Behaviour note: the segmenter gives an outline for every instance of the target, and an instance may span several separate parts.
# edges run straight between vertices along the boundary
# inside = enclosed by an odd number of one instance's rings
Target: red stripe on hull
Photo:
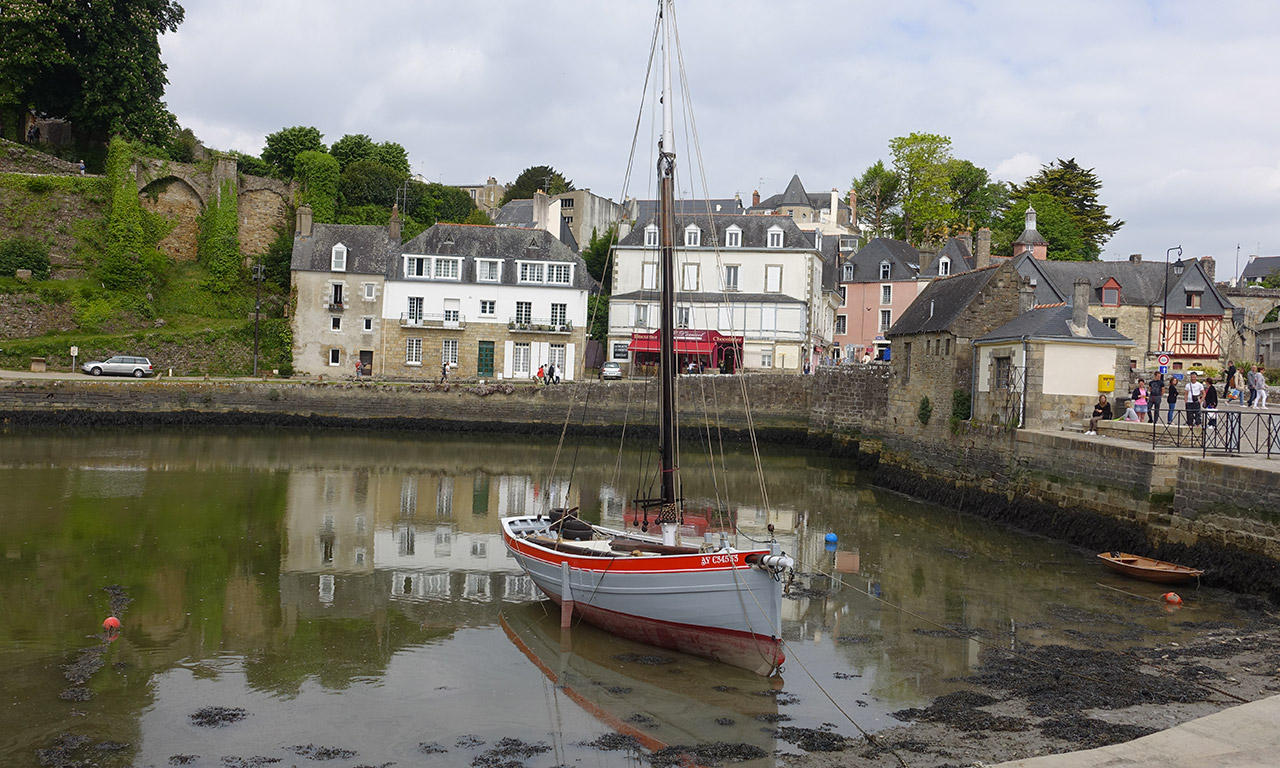
[[[593,625],[616,635],[647,644],[715,660],[767,676],[772,674],[786,661],[779,638],[726,629],[687,625],[624,614],[574,601],[573,606],[574,613]],[[547,594],[555,603],[560,604],[560,596]]]

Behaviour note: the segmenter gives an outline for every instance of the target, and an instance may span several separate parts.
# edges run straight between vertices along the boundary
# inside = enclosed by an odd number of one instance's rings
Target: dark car
[[[147,357],[116,355],[104,361],[87,362],[82,367],[83,371],[91,375],[98,376],[106,374],[111,375],[126,375],[140,378],[153,375],[153,366]]]

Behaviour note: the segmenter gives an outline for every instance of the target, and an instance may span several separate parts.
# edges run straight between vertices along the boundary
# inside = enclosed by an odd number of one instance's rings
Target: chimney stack
[[[1216,278],[1215,274],[1216,270],[1216,263],[1213,257],[1209,255],[1200,257],[1200,263],[1210,282],[1216,282]]]
[[[535,192],[533,199],[533,222],[534,228],[549,231],[549,216],[550,198],[540,189]]]
[[[1132,263],[1140,263],[1142,260],[1142,254],[1139,253],[1135,254],[1131,254],[1129,257],[1129,261]]]
[[[981,227],[978,232],[978,238],[975,268],[980,269],[990,266],[991,262],[991,233],[990,229],[986,227]]]
[[[851,189],[848,196],[850,211],[850,219],[849,223],[851,227],[857,227],[857,194],[856,190]]]
[[[1023,277],[1019,286],[1019,308],[1021,313],[1025,313],[1031,310],[1035,305],[1035,287],[1030,277]]]
[[[1077,335],[1088,335],[1088,310],[1092,289],[1090,282],[1085,279],[1081,278],[1076,280],[1073,287],[1072,306],[1072,324]]]
[[[296,212],[296,228],[295,235],[303,237],[310,237],[312,233],[313,212],[311,206],[307,205],[301,205]]]
[[[391,242],[398,245],[401,241],[401,222],[397,204],[393,204],[388,230]]]
[[[752,199],[752,207],[757,207],[760,203],[760,194],[758,190],[753,190]]]
[[[925,271],[933,264],[937,252],[931,247],[925,247],[918,250],[919,256],[918,260],[921,273]]]
[[[973,237],[971,232],[963,232],[956,236],[956,239],[960,241],[964,245],[966,250],[971,254],[973,253]]]

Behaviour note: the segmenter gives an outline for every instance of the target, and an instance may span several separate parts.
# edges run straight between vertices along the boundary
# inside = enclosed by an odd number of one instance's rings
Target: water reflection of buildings
[[[526,602],[539,597],[530,580],[504,550],[497,528],[497,518],[552,505],[572,504],[576,494],[569,494],[566,483],[541,484],[529,475],[493,475],[480,472],[454,473],[427,470],[375,471],[367,469],[322,469],[291,472],[286,515],[286,544],[281,573],[281,601],[299,615],[366,616],[395,605],[426,621],[454,619],[458,625],[491,623],[501,602]]]

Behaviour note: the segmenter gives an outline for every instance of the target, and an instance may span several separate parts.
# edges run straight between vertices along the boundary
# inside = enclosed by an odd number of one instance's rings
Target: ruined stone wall
[[[173,228],[157,245],[157,249],[176,261],[195,261],[197,256],[198,217],[203,208],[201,197],[195,189],[183,179],[169,176],[150,183],[141,192],[139,198],[144,209],[161,215],[173,223]]]

